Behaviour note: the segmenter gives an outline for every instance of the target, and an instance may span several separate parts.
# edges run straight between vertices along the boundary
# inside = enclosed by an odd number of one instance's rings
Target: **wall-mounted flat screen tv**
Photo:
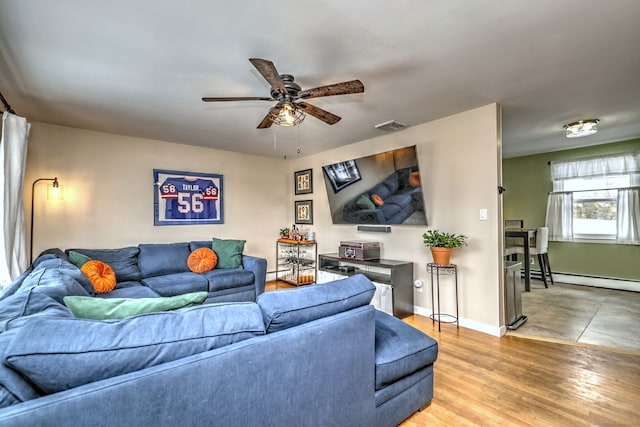
[[[324,177],[333,224],[374,224],[387,225],[394,224],[417,225],[427,225],[420,174],[417,157],[416,146],[410,146],[355,159],[348,160],[323,166]]]

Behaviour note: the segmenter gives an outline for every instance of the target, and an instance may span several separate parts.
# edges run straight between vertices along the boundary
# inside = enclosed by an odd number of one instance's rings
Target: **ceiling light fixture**
[[[269,116],[275,124],[286,127],[290,127],[298,125],[303,122],[306,116],[305,112],[298,108],[292,102],[285,102],[285,103],[277,105],[269,110]]]
[[[586,119],[564,125],[562,129],[565,129],[567,138],[573,138],[582,137],[594,134],[597,132],[597,125],[600,120],[598,119]]]

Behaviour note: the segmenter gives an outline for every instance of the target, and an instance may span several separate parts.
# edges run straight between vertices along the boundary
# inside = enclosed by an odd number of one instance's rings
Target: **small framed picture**
[[[295,201],[295,224],[313,224],[313,200],[304,200],[302,201]]]
[[[295,195],[308,194],[313,193],[312,169],[305,170],[294,172],[294,177]]]

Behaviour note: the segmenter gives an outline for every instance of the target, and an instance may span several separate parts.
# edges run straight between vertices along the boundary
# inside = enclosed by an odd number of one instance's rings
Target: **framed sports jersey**
[[[154,169],[154,225],[218,224],[224,223],[223,206],[223,175]]]

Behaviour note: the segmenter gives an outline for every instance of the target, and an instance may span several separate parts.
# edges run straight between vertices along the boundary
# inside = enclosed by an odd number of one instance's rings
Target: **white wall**
[[[431,310],[431,297],[426,263],[432,262],[431,254],[422,244],[422,235],[428,228],[423,226],[392,226],[392,233],[358,232],[355,225],[332,225],[322,170],[323,165],[352,159],[410,145],[417,146],[428,223],[428,227],[469,236],[468,246],[454,252],[452,262],[458,265],[459,305],[461,323],[471,328],[498,335],[504,322],[501,313],[501,258],[499,249],[499,198],[497,190],[500,153],[500,123],[499,106],[492,104],[477,109],[391,133],[326,152],[292,161],[293,170],[313,169],[314,191],[312,195],[296,196],[291,200],[314,199],[314,225],[309,228],[315,230],[320,253],[336,252],[340,241],[353,239],[381,241],[383,246],[382,257],[414,262],[414,278],[422,280],[425,285],[422,292],[414,291],[417,314],[429,314]],[[443,311],[455,314],[453,282],[444,277],[441,281]],[[479,211],[482,207],[488,210],[488,221],[479,221]]]
[[[245,253],[267,258],[272,269],[279,224],[286,224],[291,216],[289,205],[291,182],[287,161],[171,143],[35,123],[30,133],[25,190],[25,213],[29,224],[31,185],[36,178],[57,176],[64,189],[64,200],[59,202],[46,201],[47,183],[37,183],[35,194],[34,258],[43,250],[54,247],[113,248],[142,243],[158,243],[209,239],[213,237],[246,239]],[[224,190],[224,224],[154,226],[153,193],[153,168],[195,172],[223,174]]]
[[[426,264],[432,261],[430,253],[422,244],[422,235],[427,228],[419,226],[393,226],[391,234],[358,232],[355,225],[332,225],[321,166],[412,145],[417,146],[429,227],[469,236],[469,246],[455,251],[452,261],[459,265],[460,311],[461,325],[498,335],[503,322],[501,312],[501,270],[498,183],[500,159],[499,106],[492,104],[483,107],[319,154],[287,161],[164,142],[35,123],[31,131],[25,185],[25,208],[28,222],[31,183],[37,178],[57,176],[64,187],[64,202],[46,201],[46,185],[42,182],[36,189],[36,216],[34,238],[34,257],[43,249],[79,247],[112,248],[147,242],[174,242],[215,237],[247,239],[246,253],[267,258],[269,271],[275,269],[275,243],[279,228],[293,224],[293,200],[314,199],[314,223],[310,228],[316,232],[320,253],[336,252],[341,239],[381,240],[384,258],[414,261],[414,276],[425,283],[422,292],[414,291],[417,314],[431,313],[431,299]],[[225,225],[153,226],[153,168],[223,174],[224,178]],[[313,168],[313,194],[293,196],[293,171]],[[441,281],[443,311],[453,313],[453,283],[445,278]],[[489,221],[479,221],[480,208],[488,209]]]

